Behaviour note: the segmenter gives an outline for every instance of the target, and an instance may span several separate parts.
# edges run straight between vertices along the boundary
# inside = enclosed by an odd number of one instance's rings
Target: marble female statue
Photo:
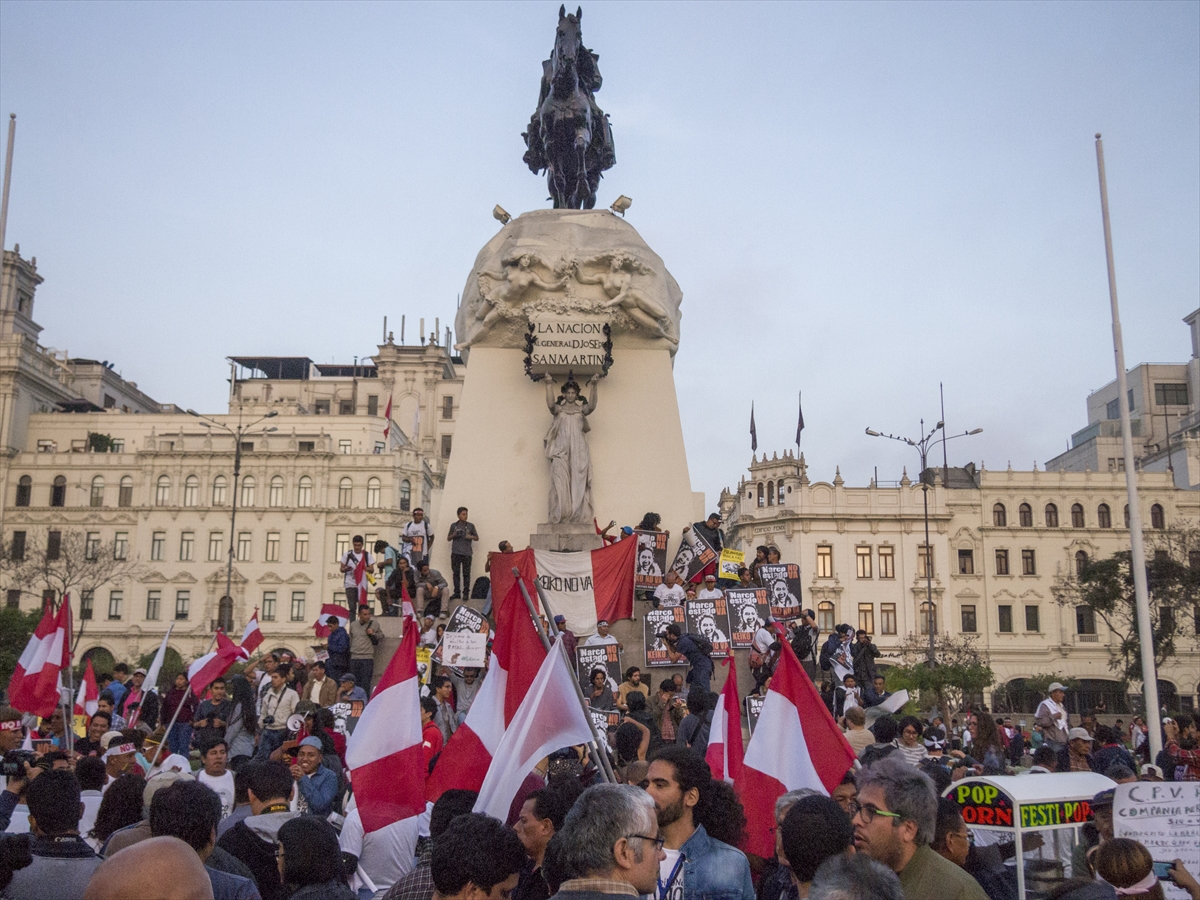
[[[586,434],[590,429],[586,418],[595,410],[597,399],[597,376],[593,376],[588,383],[589,392],[586,401],[581,399],[579,384],[569,379],[562,387],[560,396],[555,397],[553,380],[547,379],[546,400],[553,419],[545,440],[545,453],[550,463],[549,523],[590,523],[593,516],[591,489],[591,463]]]
[[[600,286],[609,299],[600,304],[599,309],[621,308],[638,324],[674,344],[678,344],[678,336],[673,334],[671,316],[659,303],[633,285],[633,276],[638,266],[637,262],[624,254],[615,254],[610,257],[610,265],[608,271],[592,276],[584,274],[579,263],[575,263],[575,278],[580,284]]]

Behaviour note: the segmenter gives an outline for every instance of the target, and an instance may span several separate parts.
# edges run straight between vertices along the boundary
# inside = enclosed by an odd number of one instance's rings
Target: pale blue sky
[[[1200,305],[1200,3],[675,4],[587,2],[584,41],[600,55],[605,84],[597,99],[612,118],[618,162],[600,185],[602,206],[621,192],[635,198],[628,219],[664,259],[684,291],[683,337],[675,371],[693,484],[713,502],[749,463],[749,402],[755,400],[760,448],[783,449],[793,439],[797,390],[805,391],[805,452],[814,478],[893,479],[916,468],[913,451],[863,436],[864,426],[913,435],[920,417],[938,418],[938,380],[946,383],[949,428],[985,427],[985,434],[952,444],[954,460],[1024,468],[1055,455],[1085,422],[1085,395],[1114,377],[1092,134],[1104,131],[1127,361],[1184,361],[1191,351],[1182,317]],[[46,344],[109,361],[158,400],[211,411],[223,408],[227,354],[308,355],[323,362],[372,353],[384,317],[449,321],[478,248],[495,232],[494,203],[514,213],[546,206],[544,182],[521,164],[522,140],[556,22],[557,4],[203,3],[0,2],[0,111],[19,115],[7,244],[39,258],[38,317]]]

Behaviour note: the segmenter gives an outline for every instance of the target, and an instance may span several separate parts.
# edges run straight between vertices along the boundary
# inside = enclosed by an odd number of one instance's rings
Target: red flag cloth
[[[324,604],[317,620],[312,626],[318,638],[327,638],[332,630],[326,623],[328,617],[333,616],[339,620],[340,625],[344,628],[348,626],[350,619],[350,612],[347,607],[334,604]]]
[[[69,597],[65,596],[57,612],[53,612],[48,604],[16,666],[9,687],[9,703],[17,710],[34,714],[44,718],[49,718],[60,701],[58,686],[61,671],[70,665],[70,618]]]
[[[218,631],[216,637],[216,645],[214,649],[191,663],[188,668],[187,675],[191,690],[197,697],[201,697],[215,679],[222,676],[240,659],[244,659],[240,649],[222,632]]]
[[[383,674],[348,741],[345,756],[365,833],[371,833],[423,812],[426,805],[424,788],[426,779],[416,654],[419,629],[411,617],[404,621],[402,641]]]
[[[259,625],[257,607],[246,626],[239,647],[242,656],[247,659],[263,641],[264,637]]]
[[[358,590],[358,601],[359,605],[368,603],[367,579],[366,574],[366,550],[359,556],[353,572],[354,579]]]
[[[385,411],[385,419],[386,421],[384,433],[385,443],[390,436],[392,407],[392,397],[390,394]]]
[[[713,778],[733,784],[742,771],[744,751],[741,724],[741,706],[738,694],[736,664],[731,657],[722,663],[728,668],[728,675],[721,693],[720,702],[714,711],[710,727],[710,735],[706,756]]]
[[[94,672],[92,660],[88,658],[74,705],[74,715],[82,715],[91,716],[97,711],[98,707],[99,692]]]
[[[790,790],[809,788],[830,794],[853,764],[856,757],[810,679],[806,676],[790,644],[784,643],[758,722],[745,753],[742,771],[735,781],[735,790],[743,804],[747,822],[742,849],[766,858],[774,852],[774,805],[779,796]]]

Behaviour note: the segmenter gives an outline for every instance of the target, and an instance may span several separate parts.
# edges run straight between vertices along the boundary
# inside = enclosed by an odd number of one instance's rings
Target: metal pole
[[[1152,623],[1149,605],[1141,517],[1134,460],[1127,381],[1118,304],[1105,167],[1101,135],[1097,132],[1095,142],[1096,150],[1112,322],[1113,341],[1118,385],[1118,398],[1122,431],[1122,442],[1130,517],[1131,565],[1135,591],[1136,615],[1142,670],[1144,698],[1151,760],[1155,759],[1162,748],[1162,739],[1156,666],[1154,657]]]
[[[231,512],[231,533],[227,564],[227,572],[225,596],[229,598],[231,603],[231,614],[232,610],[231,579],[234,556],[234,542],[236,538],[235,526],[238,495],[238,487],[240,471],[241,445],[242,433],[240,427],[234,435],[235,441],[235,456],[233,478],[233,490]],[[221,613],[218,609],[218,618]]]
[[[2,258],[4,248],[10,191],[11,173],[15,134],[15,122],[16,116],[14,112],[10,117],[7,139],[7,148],[4,174],[2,198],[0,198],[0,258]]]
[[[168,737],[187,699],[187,692],[191,691],[190,682],[186,689],[184,697],[176,709],[152,758],[149,762],[151,771],[158,760],[163,748],[167,743]],[[215,633],[208,649],[201,655],[206,655],[211,652],[216,643],[217,636]],[[147,772],[148,777],[151,772]]]
[[[925,560],[926,565],[928,629],[929,637],[928,660],[931,666],[936,662],[935,643],[936,618],[932,598],[932,578],[933,560],[929,529],[928,494],[928,487],[926,473],[926,453],[921,450],[923,502],[924,506]]]

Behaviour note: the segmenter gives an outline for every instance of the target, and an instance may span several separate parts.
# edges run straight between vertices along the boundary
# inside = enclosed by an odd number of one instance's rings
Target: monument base
[[[584,524],[562,523],[542,523],[537,526],[537,532],[530,535],[529,546],[536,550],[568,552],[589,551],[599,549],[603,546],[603,538],[595,532],[594,526]]]

